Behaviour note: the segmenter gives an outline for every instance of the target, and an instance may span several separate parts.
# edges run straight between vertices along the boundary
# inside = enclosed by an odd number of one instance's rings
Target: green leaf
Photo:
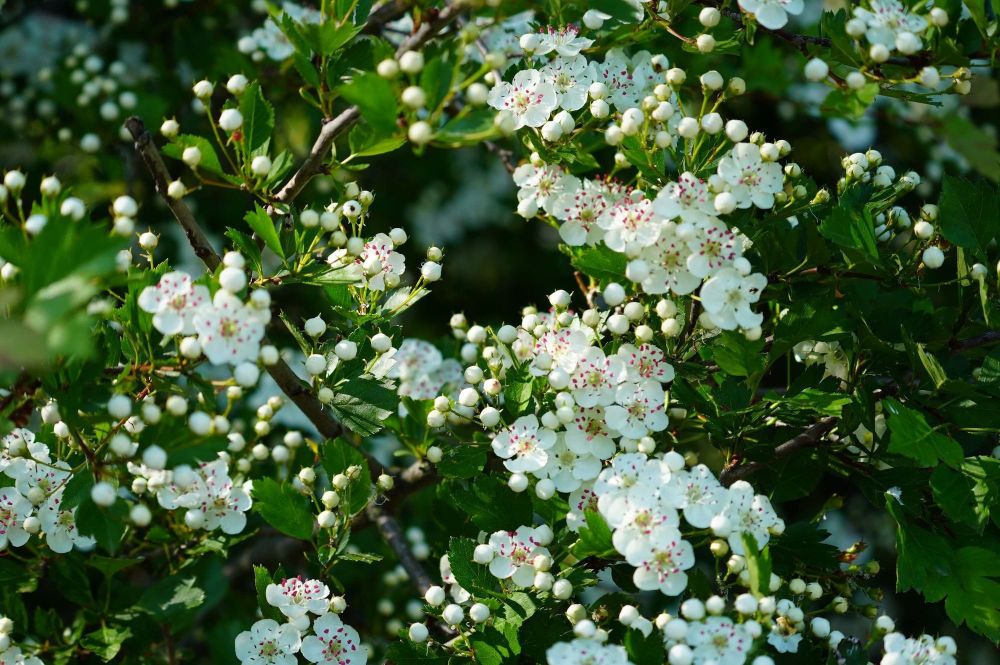
[[[222,176],[224,172],[218,157],[211,142],[204,138],[196,135],[183,134],[177,136],[162,148],[164,154],[175,159],[180,160],[185,149],[189,147],[197,147],[201,154],[201,160],[197,166],[197,170],[205,171],[212,174]]]
[[[119,500],[109,507],[103,508],[98,506],[88,499],[82,502],[75,514],[78,529],[81,535],[94,537],[98,545],[113,555],[116,552],[125,532],[125,520],[127,516],[128,510],[123,501]]]
[[[629,661],[637,665],[662,665],[666,662],[664,641],[659,630],[651,631],[647,637],[642,631],[633,628],[627,630],[623,642],[629,657]]]
[[[254,501],[253,508],[270,524],[283,533],[298,539],[309,540],[312,535],[314,518],[308,498],[298,492],[290,484],[280,484],[269,478],[254,480],[252,492]]]
[[[247,212],[244,218],[248,225],[264,243],[268,248],[281,258],[284,259],[285,255],[279,236],[278,232],[272,219],[260,205],[256,205],[255,210]]]
[[[763,353],[765,342],[763,338],[753,341],[747,339],[744,335],[730,331],[725,331],[712,341],[709,349],[712,358],[727,375],[747,377],[760,373],[765,369],[767,361],[767,355]]]
[[[489,571],[487,566],[478,564],[473,561],[473,554],[476,544],[472,539],[461,537],[452,537],[449,544],[448,557],[452,573],[459,585],[474,595],[493,595],[496,580]]]
[[[770,585],[772,570],[770,550],[767,546],[761,551],[753,535],[748,532],[741,532],[741,537],[745,551],[746,563],[749,574],[749,588],[755,596],[762,597],[770,594]]]
[[[466,479],[475,477],[481,472],[486,462],[487,456],[486,446],[460,443],[447,447],[444,451],[441,461],[436,465],[438,470],[443,476]]]
[[[625,273],[627,261],[626,255],[613,251],[603,244],[594,247],[574,248],[567,250],[571,257],[571,263],[578,270],[587,275],[602,281],[617,281],[622,279]]]
[[[92,653],[105,662],[109,662],[117,656],[121,650],[123,642],[131,636],[131,630],[127,628],[120,628],[109,626],[105,626],[83,636],[79,643],[81,647]]]
[[[386,420],[396,411],[399,399],[396,392],[372,379],[358,377],[349,380],[339,386],[329,407],[336,419],[353,432],[363,437],[370,437],[383,429]]]
[[[961,177],[947,176],[943,180],[941,196],[939,202],[939,219],[938,223],[942,236],[951,242],[964,248],[985,251],[986,247],[996,238],[1000,227],[1000,193],[996,187],[983,180],[975,182]]]
[[[617,554],[612,541],[612,532],[603,517],[597,511],[587,510],[585,514],[586,526],[581,526],[578,540],[572,549],[575,556],[579,558],[595,557],[600,558],[614,558]]]
[[[386,80],[371,72],[366,72],[354,77],[346,84],[339,89],[345,99],[359,108],[363,119],[369,124],[377,136],[388,136],[396,133],[397,101],[392,85]]]
[[[172,575],[157,582],[143,593],[136,607],[161,621],[165,621],[177,618],[201,607],[205,601],[206,595],[203,589],[198,586],[196,577],[192,575]]]
[[[273,108],[263,95],[259,81],[254,81],[244,92],[240,98],[239,109],[243,117],[243,140],[248,153],[252,156],[260,154],[266,154],[269,141],[274,128],[275,117]]]
[[[586,6],[605,13],[616,19],[625,23],[636,23],[641,21],[644,15],[642,6],[638,3],[627,0],[591,0]]]
[[[504,383],[503,393],[505,410],[509,411],[513,416],[518,417],[528,412],[531,401],[533,384],[533,378],[525,365],[514,370],[508,370]]]
[[[959,443],[950,438],[931,429],[921,413],[906,407],[896,400],[889,397],[883,401],[883,406],[889,417],[886,422],[891,435],[889,442],[889,451],[909,458],[925,467],[934,466],[942,461],[953,467],[957,467],[962,463],[963,451]]]
[[[349,134],[349,143],[352,155],[360,157],[374,156],[394,151],[406,143],[405,137],[380,135],[367,125],[356,125]]]
[[[523,524],[531,523],[532,507],[530,497],[525,493],[515,493],[503,482],[493,475],[479,475],[467,486],[463,483],[450,483],[446,486],[450,491],[450,495],[459,509],[466,513],[472,522],[483,531],[492,532],[511,529]]]
[[[981,534],[991,518],[1000,527],[1000,459],[982,456],[967,458],[957,470],[941,465],[931,474],[930,485],[936,502],[950,519],[967,524]]]
[[[842,206],[838,206],[831,209],[826,218],[820,223],[819,228],[820,233],[838,245],[845,248],[858,251],[863,256],[873,261],[878,262],[878,252],[874,230],[874,226],[868,213],[849,209]]]
[[[390,644],[386,653],[386,661],[401,665],[446,665],[451,662],[448,656],[433,651],[429,643],[417,644],[401,639]]]

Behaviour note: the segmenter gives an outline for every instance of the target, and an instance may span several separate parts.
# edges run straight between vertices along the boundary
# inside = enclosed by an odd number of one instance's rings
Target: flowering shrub
[[[10,163],[0,187],[0,377],[0,664],[237,662],[252,665],[395,663],[761,665],[808,662],[895,665],[994,662],[1000,635],[1000,352],[998,263],[1000,158],[994,130],[976,115],[997,119],[997,20],[990,2],[861,0],[832,11],[798,0],[523,2],[329,1],[238,9],[172,1],[76,7],[91,24],[22,7],[0,37],[11,55],[0,67],[4,124],[30,145],[24,164]],[[373,174],[414,152],[423,179],[441,178],[429,161],[457,147],[483,151],[508,174],[509,211],[559,247],[559,285],[536,284],[548,298],[507,312],[471,282],[461,293],[470,313],[414,325],[463,253],[416,245],[401,222],[403,195]],[[911,164],[906,149],[854,136],[878,113],[933,156]],[[842,136],[834,151],[791,122],[795,104]],[[193,52],[169,70],[154,48],[161,41]],[[189,36],[157,33],[196,17],[203,19]],[[493,247],[490,262],[516,261],[517,251]],[[486,187],[463,200],[487,208]],[[545,267],[522,264],[534,284]]]

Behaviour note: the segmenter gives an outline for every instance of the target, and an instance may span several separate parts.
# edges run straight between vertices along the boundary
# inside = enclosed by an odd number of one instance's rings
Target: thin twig
[[[772,460],[784,458],[800,450],[817,446],[823,439],[836,425],[839,419],[833,415],[822,419],[801,433],[776,447],[771,454]],[[728,466],[721,471],[720,481],[723,485],[728,486],[755,473],[769,465],[764,462],[753,462],[745,464]]]
[[[396,519],[374,504],[370,504],[366,511],[378,529],[381,536],[393,551],[403,568],[407,573],[411,581],[418,590],[421,596],[425,594],[432,584],[430,577],[419,561],[414,555],[407,544],[405,536]]]

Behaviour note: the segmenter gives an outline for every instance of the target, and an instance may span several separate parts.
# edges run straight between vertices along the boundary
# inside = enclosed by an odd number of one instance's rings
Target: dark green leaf
[[[312,534],[314,518],[308,498],[298,492],[288,484],[280,484],[269,478],[254,480],[252,492],[254,501],[253,508],[270,524],[287,535],[304,540],[309,540]]]

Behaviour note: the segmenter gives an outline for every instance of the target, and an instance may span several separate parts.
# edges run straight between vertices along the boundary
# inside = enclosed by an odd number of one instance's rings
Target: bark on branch
[[[838,417],[830,416],[822,419],[809,427],[801,433],[776,447],[771,455],[773,459],[782,459],[800,450],[818,446],[826,435],[838,424]],[[768,466],[766,462],[751,462],[746,464],[730,465],[723,469],[720,475],[720,481],[723,485],[728,487],[738,480],[742,480]]]

